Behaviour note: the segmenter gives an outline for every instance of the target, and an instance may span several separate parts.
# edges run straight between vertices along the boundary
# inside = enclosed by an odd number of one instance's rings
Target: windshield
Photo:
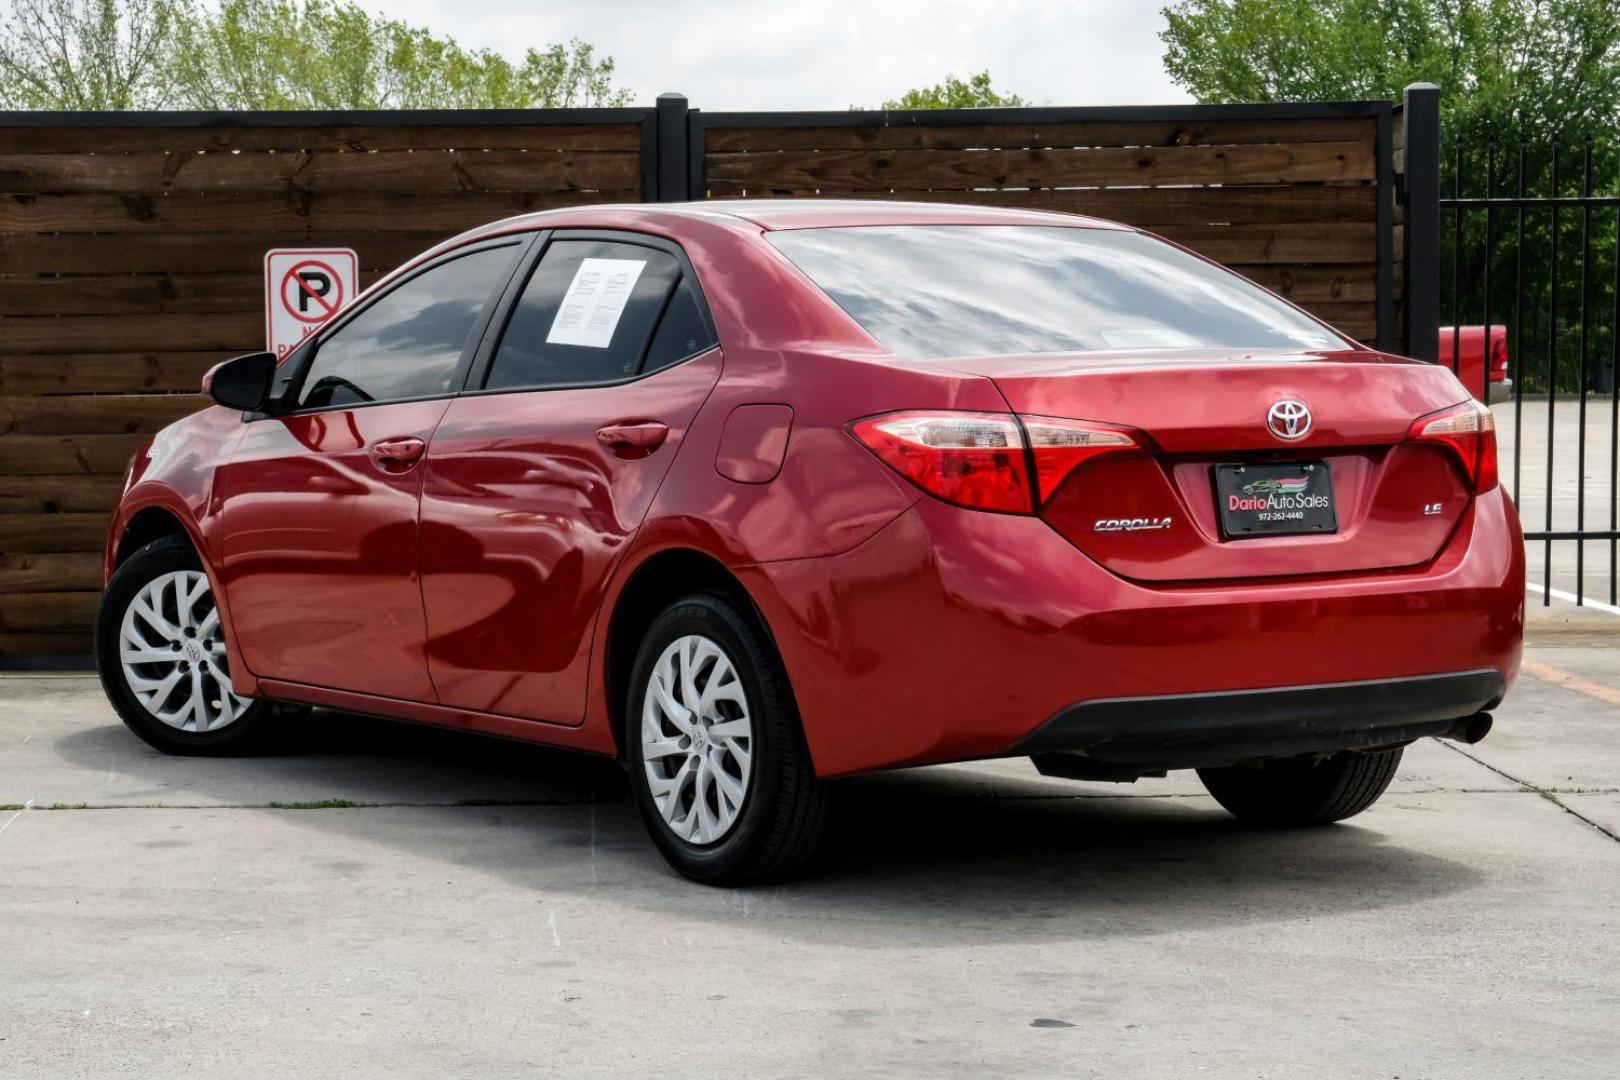
[[[1335,350],[1349,347],[1345,341],[1256,285],[1154,238],[1130,231],[1041,226],[887,226],[793,230],[768,233],[766,237],[889,351],[908,358],[1201,347]]]

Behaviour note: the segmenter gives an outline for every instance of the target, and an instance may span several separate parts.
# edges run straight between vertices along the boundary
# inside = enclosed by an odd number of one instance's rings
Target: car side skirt
[[[573,726],[346,691],[275,679],[258,679],[257,694],[270,700],[330,708],[388,719],[420,723],[543,744],[558,748],[612,756],[617,752],[610,732],[590,725]]]

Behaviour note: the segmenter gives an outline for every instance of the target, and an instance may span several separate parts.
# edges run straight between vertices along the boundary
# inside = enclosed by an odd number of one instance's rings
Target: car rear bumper
[[[886,767],[1030,753],[1025,740],[1070,709],[1087,709],[1085,725],[1117,726],[1121,739],[1145,723],[1144,712],[1095,703],[1329,686],[1490,671],[1507,687],[1518,671],[1523,629],[1524,548],[1510,501],[1499,488],[1475,500],[1435,560],[1420,567],[1330,577],[1161,585],[1128,581],[1102,568],[1037,518],[965,511],[924,498],[863,544],[841,555],[759,564],[738,569],[770,626],[787,666],[818,773],[832,775]],[[1403,711],[1416,724],[1441,725],[1428,703],[1398,694],[1362,703],[1398,727]],[[1178,737],[1168,717],[1138,742],[1159,742]],[[1472,699],[1444,706],[1453,719],[1477,708]],[[1353,727],[1355,703],[1348,702],[1341,713]],[[1282,707],[1299,700],[1283,696],[1263,700]],[[1233,697],[1234,706],[1254,705],[1258,699]]]
[[[1488,669],[1422,676],[1252,690],[1092,700],[1066,708],[1017,743],[1018,754],[1079,753],[1099,762],[1148,770],[1226,765],[1249,760],[1397,745],[1449,731],[1457,720],[1493,707],[1506,692],[1502,672]]]

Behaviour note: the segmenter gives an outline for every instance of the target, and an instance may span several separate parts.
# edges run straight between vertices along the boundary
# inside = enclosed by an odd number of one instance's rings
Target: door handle
[[[634,459],[645,457],[654,452],[665,440],[669,431],[668,426],[659,421],[639,420],[621,422],[603,426],[597,430],[598,441],[611,453],[621,458]]]
[[[379,441],[371,446],[368,452],[373,462],[384,471],[397,472],[405,471],[415,465],[425,452],[427,442],[417,437],[404,437]]]

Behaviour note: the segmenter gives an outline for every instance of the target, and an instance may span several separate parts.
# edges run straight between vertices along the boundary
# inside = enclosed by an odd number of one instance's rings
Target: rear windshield
[[[1259,287],[1152,237],[1129,231],[1039,226],[887,226],[793,230],[768,233],[767,238],[888,350],[908,358],[1207,347],[1230,348],[1344,349],[1347,343]]]

